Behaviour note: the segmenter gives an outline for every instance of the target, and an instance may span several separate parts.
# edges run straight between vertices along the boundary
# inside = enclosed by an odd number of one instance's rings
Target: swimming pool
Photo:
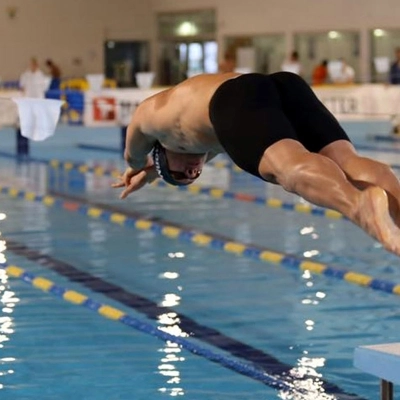
[[[51,167],[42,162],[16,163],[11,158],[1,158],[1,233],[9,276],[2,271],[0,289],[3,306],[0,318],[0,393],[4,399],[65,399],[72,396],[84,399],[148,399],[178,396],[189,399],[312,399],[316,398],[369,399],[378,396],[378,382],[352,367],[353,350],[358,345],[396,341],[400,325],[398,314],[398,295],[357,285],[337,273],[330,276],[313,274],[298,265],[306,260],[329,266],[338,273],[342,268],[395,284],[400,283],[399,259],[384,250],[348,221],[321,213],[299,212],[290,207],[297,199],[251,177],[228,169],[209,170],[209,179],[216,179],[233,198],[221,198],[221,192],[180,191],[165,187],[148,187],[123,202],[118,199],[118,192],[108,189],[112,178],[103,174],[81,173],[73,168]],[[82,150],[73,151],[75,161],[91,165],[122,166],[117,155]],[[59,147],[36,156],[49,160],[56,154],[63,160],[71,160],[71,148]],[[282,199],[284,203],[261,204],[253,196]],[[367,150],[394,163],[396,154]]]

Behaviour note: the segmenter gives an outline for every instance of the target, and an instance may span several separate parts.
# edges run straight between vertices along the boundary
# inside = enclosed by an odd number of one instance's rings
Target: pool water
[[[351,363],[356,346],[398,341],[400,322],[398,315],[399,298],[395,294],[360,286],[336,277],[321,276],[286,265],[227,252],[217,240],[229,240],[303,260],[318,262],[400,284],[399,261],[348,221],[266,206],[255,202],[221,198],[163,187],[147,187],[121,202],[118,191],[110,188],[111,177],[48,167],[45,161],[56,158],[84,163],[109,167],[123,167],[119,155],[73,148],[64,143],[36,150],[36,161],[18,162],[8,156],[0,158],[0,186],[54,196],[59,206],[49,206],[43,198],[33,201],[6,190],[1,194],[0,223],[4,262],[22,268],[26,275],[15,278],[0,270],[0,299],[2,303],[0,318],[0,392],[3,399],[122,399],[151,399],[176,397],[191,399],[371,399],[379,397],[379,381],[355,369]],[[243,173],[227,168],[211,168],[203,186],[216,184],[228,191],[299,203],[299,199]],[[36,277],[46,278],[59,287],[85,295],[92,303],[72,304],[56,291],[42,291],[31,282]],[[154,223],[141,229],[110,219],[110,213],[150,220]],[[113,307],[125,315],[124,321],[106,318],[99,311],[98,303]],[[395,152],[377,151],[382,144],[375,144],[377,149],[362,150],[366,154],[395,163]],[[201,233],[217,239],[213,246],[197,244],[190,238]],[[165,235],[160,227],[174,226],[187,235]],[[107,210],[109,214],[89,215],[86,209],[91,206]]]

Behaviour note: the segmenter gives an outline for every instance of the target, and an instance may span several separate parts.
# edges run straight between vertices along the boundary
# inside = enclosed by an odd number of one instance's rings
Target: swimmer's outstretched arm
[[[125,171],[118,179],[118,181],[110,186],[116,188],[124,188],[120,195],[120,199],[124,199],[130,194],[142,188],[142,187],[158,178],[158,174],[152,164],[151,166],[144,168],[138,172],[129,167]]]
[[[156,141],[156,139],[144,134],[141,126],[143,122],[144,115],[139,105],[134,113],[130,122],[127,128],[126,140],[124,157],[130,167],[135,170],[140,170],[144,168],[148,165],[149,159],[148,155],[153,148]]]
[[[158,177],[152,158],[148,155],[152,149],[156,140],[150,136],[144,134],[141,128],[141,119],[143,115],[139,107],[135,112],[127,129],[125,149],[124,157],[128,164],[128,166],[123,174],[119,178],[119,182],[112,184],[112,188],[124,188],[120,196],[121,199],[126,198],[129,194],[142,188],[145,184],[150,183]]]

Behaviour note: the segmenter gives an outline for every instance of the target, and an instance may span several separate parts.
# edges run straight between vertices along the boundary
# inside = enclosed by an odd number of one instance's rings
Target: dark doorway
[[[105,73],[107,78],[116,80],[118,87],[131,87],[136,86],[135,74],[138,72],[149,71],[149,45],[147,42],[131,41],[117,41],[109,40],[104,43],[105,65]]]
[[[160,83],[163,85],[174,85],[194,75],[204,73],[214,73],[218,71],[217,56],[217,42],[210,40],[193,40],[189,41],[178,40],[162,42],[160,46],[161,53],[160,64]]]

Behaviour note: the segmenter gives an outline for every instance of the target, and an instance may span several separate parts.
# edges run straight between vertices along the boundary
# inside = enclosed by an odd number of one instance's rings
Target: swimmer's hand
[[[152,165],[144,168],[140,170],[135,170],[131,167],[127,167],[125,171],[118,179],[119,181],[111,185],[111,187],[116,188],[125,188],[120,195],[120,199],[125,199],[129,194],[142,188],[145,184],[153,182],[158,176],[157,172],[154,166]]]

